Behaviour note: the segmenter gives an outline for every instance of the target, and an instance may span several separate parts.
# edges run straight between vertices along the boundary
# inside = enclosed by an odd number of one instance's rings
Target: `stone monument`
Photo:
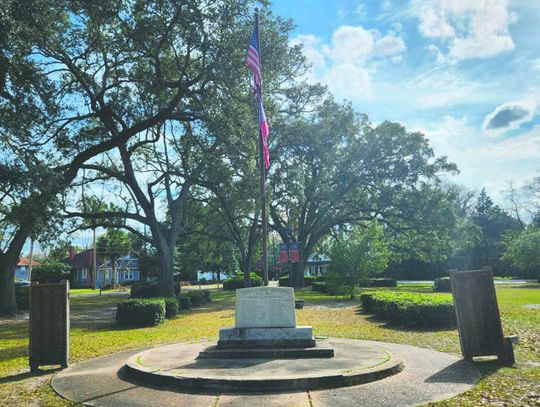
[[[294,294],[294,289],[289,287],[253,287],[253,288],[236,289],[235,327],[231,328],[222,328],[219,332],[219,340],[216,346],[208,348],[199,355],[200,358],[221,358],[236,357],[240,358],[259,357],[293,358],[314,357],[334,357],[334,350],[326,343],[316,343],[311,326],[296,326]]]

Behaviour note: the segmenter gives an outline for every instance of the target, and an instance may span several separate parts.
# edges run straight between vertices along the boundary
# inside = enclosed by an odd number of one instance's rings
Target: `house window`
[[[81,276],[80,280],[86,280],[87,278],[87,268],[83,268],[81,271]]]
[[[134,278],[134,273],[131,271],[129,271],[124,273],[124,280],[127,281],[132,281]]]

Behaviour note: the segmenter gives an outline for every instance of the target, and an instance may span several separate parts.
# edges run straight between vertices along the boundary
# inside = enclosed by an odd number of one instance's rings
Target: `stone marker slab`
[[[251,288],[236,289],[235,328],[292,328],[296,327],[294,296],[294,289],[290,287],[255,287]]]
[[[220,328],[218,346],[221,348],[242,348],[265,347],[311,347],[315,346],[315,342],[311,326],[302,326],[294,328]]]

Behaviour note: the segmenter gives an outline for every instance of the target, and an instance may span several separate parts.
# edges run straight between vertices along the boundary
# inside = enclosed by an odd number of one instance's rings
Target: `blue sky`
[[[294,20],[296,26],[290,42],[303,44],[305,53],[313,66],[309,78],[326,84],[337,98],[350,100],[359,111],[367,113],[374,122],[385,120],[399,121],[409,129],[424,131],[438,155],[446,155],[460,167],[461,174],[449,180],[478,191],[485,186],[491,196],[504,207],[504,191],[511,180],[518,187],[540,173],[540,117],[537,113],[540,100],[540,0],[355,0],[332,1],[322,0],[275,0],[271,5],[275,13]]]

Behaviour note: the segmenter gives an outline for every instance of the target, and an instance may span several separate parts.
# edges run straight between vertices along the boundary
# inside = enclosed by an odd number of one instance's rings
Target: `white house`
[[[321,276],[326,274],[328,267],[332,260],[328,256],[318,253],[316,253],[309,257],[304,270],[304,276]]]

